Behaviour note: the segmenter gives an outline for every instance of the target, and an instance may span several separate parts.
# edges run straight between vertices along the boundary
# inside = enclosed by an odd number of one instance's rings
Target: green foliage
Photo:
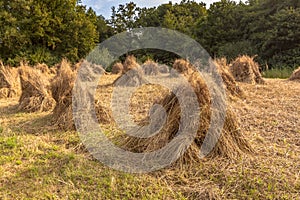
[[[94,48],[96,43],[101,42],[118,33],[141,27],[162,27],[175,30],[188,35],[196,40],[214,57],[225,56],[230,60],[241,54],[246,54],[252,56],[257,55],[257,61],[262,65],[268,64],[269,68],[294,67],[300,65],[300,0],[294,0],[281,1],[277,0],[250,0],[245,3],[231,0],[221,0],[214,3],[207,10],[205,4],[189,0],[183,0],[179,3],[172,4],[171,2],[150,8],[140,8],[133,2],[126,3],[112,8],[112,17],[107,20],[102,16],[97,16],[93,10],[79,4],[81,1],[71,0],[62,1],[58,0],[9,0],[0,0],[0,58],[6,63],[14,65],[25,60],[32,64],[39,62],[44,62],[51,65],[57,62],[62,58],[67,58],[73,62],[85,57]],[[150,50],[141,50],[133,52],[141,61],[149,58],[155,59],[171,64],[177,55],[152,49]],[[125,48],[129,45],[127,41],[118,41],[112,48]]]
[[[22,60],[26,60],[32,64],[39,62],[44,62],[50,65],[65,57],[74,62],[85,56],[94,46],[98,39],[98,35],[95,24],[97,18],[96,14],[86,10],[84,6],[77,5],[77,0],[72,0],[62,1],[56,0],[52,1],[48,0],[32,0],[28,1],[18,0],[7,1],[1,0],[0,5],[1,9],[0,14],[1,21],[0,22],[1,29],[0,34],[1,43],[0,44],[0,56],[3,61],[15,65]]]
[[[241,30],[243,30],[243,37],[250,41],[257,50],[259,58],[262,62],[267,62],[271,68],[286,67],[294,67],[300,64],[299,55],[300,39],[299,41],[300,13],[299,15],[300,2],[293,0],[282,1],[276,0],[252,0],[246,8],[245,13],[241,21],[242,25]]]

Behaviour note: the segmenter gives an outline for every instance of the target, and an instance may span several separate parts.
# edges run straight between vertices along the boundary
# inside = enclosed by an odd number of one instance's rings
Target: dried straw
[[[253,84],[263,84],[265,83],[259,70],[259,64],[254,61],[254,57],[244,56],[246,55],[236,58],[236,60],[231,63],[230,67],[230,71],[236,81],[241,82],[243,82]]]
[[[289,79],[289,80],[293,81],[298,80],[299,82],[300,78],[300,66],[299,68],[295,70]]]
[[[22,65],[19,69],[20,78],[21,82],[22,94],[19,100],[19,110],[29,112],[39,112],[48,111],[52,110],[55,104],[55,102],[51,96],[51,92],[49,90],[49,85],[50,85],[49,81],[40,71],[28,66]]]

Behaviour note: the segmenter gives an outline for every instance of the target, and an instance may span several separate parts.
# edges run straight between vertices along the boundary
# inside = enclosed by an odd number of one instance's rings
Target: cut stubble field
[[[51,112],[35,113],[23,113],[15,112],[19,99],[0,100],[0,199],[26,199],[30,198],[41,199],[299,199],[300,193],[300,97],[300,82],[274,79],[267,79],[264,85],[239,84],[245,93],[245,98],[233,98],[228,105],[236,112],[244,135],[254,149],[254,153],[245,154],[235,159],[230,159],[219,157],[211,159],[207,158],[200,163],[178,169],[171,168],[152,173],[139,175],[120,172],[110,169],[91,157],[82,144],[76,132],[63,132],[50,125],[51,117]],[[137,122],[146,115],[152,102],[157,98],[157,87],[148,86],[144,89],[139,89],[132,99],[132,113],[136,113],[135,118]],[[97,93],[100,103],[105,107],[109,107],[113,86],[108,84],[112,84],[118,75],[105,75]],[[113,123],[109,125],[102,125],[107,135],[112,137],[121,133]],[[148,104],[143,104],[143,100],[147,100]]]

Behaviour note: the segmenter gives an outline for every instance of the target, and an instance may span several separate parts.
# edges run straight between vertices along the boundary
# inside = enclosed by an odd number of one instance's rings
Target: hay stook
[[[142,66],[142,68],[144,72],[145,75],[150,76],[155,76],[160,74],[159,69],[159,68],[158,64],[151,60],[147,60]]]
[[[229,66],[227,63],[227,62],[226,58],[221,58],[219,59],[215,59],[213,62],[217,69],[217,71],[220,75],[221,76],[226,90],[228,94],[233,96],[242,97],[242,98],[246,95],[236,82],[229,70]]]
[[[152,152],[162,148],[175,138],[180,126],[181,112],[180,104],[178,99],[174,93],[169,93],[158,103],[165,109],[167,116],[166,121],[158,134],[147,139],[128,136],[123,136],[121,144],[124,149],[137,153]],[[174,165],[180,165],[187,163],[200,162],[200,152],[201,146],[208,131],[210,126],[212,113],[211,108],[211,96],[208,87],[200,74],[196,72],[187,77],[189,82],[194,89],[199,103],[200,111],[199,116],[200,114],[199,126],[196,137],[193,141],[191,145],[183,155],[181,155]],[[252,152],[252,149],[250,145],[244,137],[239,127],[237,118],[231,109],[228,107],[226,113],[220,113],[220,109],[212,110],[219,115],[223,115],[225,119],[225,122],[223,127],[222,134],[213,150],[209,155],[209,157],[223,156],[230,158],[234,158],[245,152]],[[176,90],[186,91],[185,86],[180,86]],[[192,119],[186,126],[189,126],[195,123]],[[160,119],[153,121],[155,123],[159,123]]]
[[[117,86],[118,87],[135,87],[140,86],[144,84],[147,84],[148,82],[144,77],[144,73],[140,66],[136,61],[136,58],[133,56],[128,56],[125,61],[123,65],[124,66],[123,75],[114,81],[113,85]]]
[[[130,56],[127,56],[123,64],[124,69],[123,73],[125,73],[133,69],[141,68],[140,67],[140,66],[137,62],[136,58],[132,55],[128,55]]]
[[[181,75],[188,76],[192,74],[195,70],[195,68],[187,61],[183,59],[179,59],[175,60],[175,61],[173,65],[173,68],[171,69],[170,76],[173,77],[178,77],[181,73]]]
[[[254,61],[254,57],[245,56],[245,55],[237,58],[231,63],[230,67],[230,71],[233,76],[237,82],[242,82],[252,84],[264,84],[265,82],[259,70],[259,64]]]
[[[11,67],[5,66],[1,63],[0,64],[0,98],[10,98],[19,97],[21,93],[21,89],[20,80],[17,67],[16,69]]]
[[[165,74],[169,73],[170,72],[169,67],[168,65],[163,64],[158,66],[159,70],[160,73]]]
[[[115,63],[112,67],[112,74],[117,74],[115,75],[119,74],[122,74],[124,69],[123,64],[120,62]]]
[[[293,74],[290,76],[289,80],[292,81],[300,81],[300,66],[298,69],[294,70]]]
[[[43,75],[40,71],[31,67],[22,65],[19,69],[20,79],[22,92],[21,96],[19,100],[19,107],[18,105],[19,110],[27,112],[44,112],[51,111],[55,105],[55,102],[52,97],[49,89],[50,85],[50,83],[47,77]]]
[[[68,63],[63,61],[61,64],[57,74],[52,81],[51,85],[52,95],[56,102],[56,106],[53,112],[53,124],[64,130],[75,130],[75,127],[73,119],[72,101],[73,89],[77,75],[80,75],[79,80],[80,78],[81,82],[92,81],[92,74],[96,73],[101,74],[105,73],[104,69],[100,66],[94,65],[85,61],[81,62],[81,67],[79,68],[80,74],[78,74],[78,71],[73,71],[71,65]],[[111,118],[110,113],[107,109],[100,105],[97,100],[95,103],[95,110],[97,117],[101,123],[105,124],[111,122]]]

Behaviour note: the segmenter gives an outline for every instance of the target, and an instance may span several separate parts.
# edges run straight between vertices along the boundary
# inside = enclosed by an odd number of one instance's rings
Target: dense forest
[[[40,63],[46,63],[52,65],[58,62],[63,58],[76,62],[84,57],[99,43],[120,32],[140,27],[163,27],[176,30],[188,35],[197,41],[209,52],[212,57],[219,57],[224,56],[230,60],[241,54],[256,56],[256,60],[262,65],[267,65],[271,68],[284,67],[296,68],[300,63],[300,0],[281,1],[277,0],[250,0],[245,3],[228,0],[222,0],[212,4],[208,10],[205,4],[187,0],[183,0],[179,3],[175,4],[170,3],[150,8],[140,8],[133,2],[111,8],[112,14],[109,19],[97,15],[94,10],[83,5],[77,0],[0,0],[0,58],[5,64],[16,65],[25,60],[31,64]],[[158,52],[154,50],[144,51],[147,57],[158,59],[165,56],[166,52]]]

